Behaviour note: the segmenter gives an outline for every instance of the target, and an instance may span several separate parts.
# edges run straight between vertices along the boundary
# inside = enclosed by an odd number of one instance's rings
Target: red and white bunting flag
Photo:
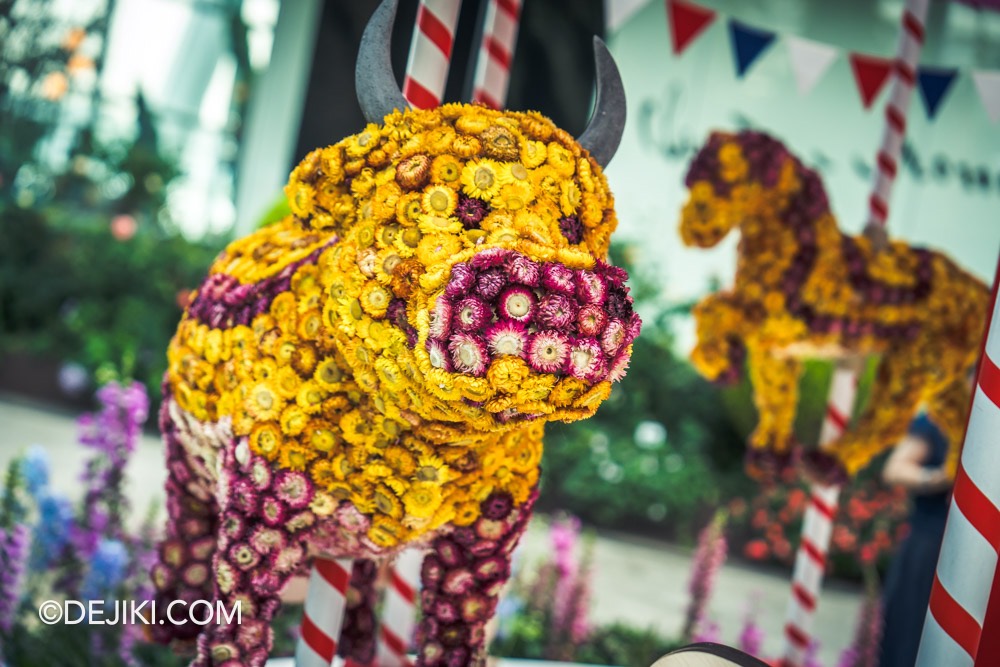
[[[838,49],[828,45],[794,36],[787,36],[785,40],[789,53],[792,68],[800,94],[808,94],[836,59],[839,54]]]
[[[851,53],[849,58],[864,108],[868,109],[885,85],[892,70],[893,60],[863,54]]]
[[[682,0],[667,0],[667,7],[674,55],[680,55],[694,39],[710,25],[716,16],[716,11]]]
[[[991,121],[996,123],[1000,118],[1000,71],[996,71],[974,70],[971,74],[980,99]]]
[[[605,22],[606,30],[609,34],[615,32],[639,11],[652,1],[650,0],[605,0],[604,4]]]

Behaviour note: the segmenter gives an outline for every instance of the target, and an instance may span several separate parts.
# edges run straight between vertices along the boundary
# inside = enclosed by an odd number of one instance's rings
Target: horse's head
[[[720,242],[734,226],[739,225],[760,206],[769,204],[771,192],[780,191],[787,193],[798,186],[795,176],[795,161],[780,142],[763,133],[754,131],[742,131],[738,133],[713,132],[691,162],[684,181],[691,194],[682,211],[680,230],[683,241],[688,245],[711,247]]]
[[[485,433],[528,419],[577,419],[590,415],[624,373],[639,324],[624,284],[626,273],[605,263],[610,235],[617,222],[602,169],[617,148],[624,119],[624,95],[616,66],[603,45],[597,42],[598,100],[591,124],[578,140],[538,113],[497,111],[479,106],[451,103],[432,110],[409,110],[387,66],[391,15],[384,4],[367,28],[358,65],[358,98],[370,123],[362,132],[307,156],[293,172],[286,193],[299,223],[339,236],[328,267],[321,267],[320,279],[328,296],[322,324],[336,338],[357,383],[384,414],[416,424],[422,421],[461,422]]]

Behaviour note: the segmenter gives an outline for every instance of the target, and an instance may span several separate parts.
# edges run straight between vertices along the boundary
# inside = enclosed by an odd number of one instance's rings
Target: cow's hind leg
[[[418,667],[484,665],[487,653],[487,624],[494,614],[500,594],[510,575],[511,553],[525,530],[537,492],[535,490],[524,505],[512,509],[509,495],[496,492],[482,502],[483,515],[473,525],[456,528],[453,532],[437,538],[423,561],[421,599],[422,619],[417,631],[419,651]]]
[[[202,629],[194,623],[173,624],[166,616],[171,604],[180,601],[174,608],[186,607],[195,601],[212,598],[212,559],[216,549],[216,535],[218,511],[214,496],[193,468],[183,442],[195,437],[184,418],[176,417],[178,408],[167,397],[161,410],[160,425],[166,448],[168,472],[166,487],[168,520],[165,539],[159,546],[158,559],[151,572],[156,593],[154,597],[156,614],[150,629],[155,640],[162,642],[192,642]],[[180,620],[182,614],[173,615]]]
[[[347,596],[344,622],[341,631],[338,654],[353,661],[358,664],[365,665],[372,663],[375,657],[376,613],[378,565],[371,559],[355,559],[353,565]]]

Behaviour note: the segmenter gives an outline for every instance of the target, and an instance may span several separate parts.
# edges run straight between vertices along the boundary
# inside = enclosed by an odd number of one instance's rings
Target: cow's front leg
[[[272,472],[264,458],[253,457],[249,464],[220,484],[220,500],[221,512],[217,551],[213,563],[215,602],[212,610],[225,609],[229,616],[215,615],[198,640],[198,654],[193,666],[264,667],[273,644],[272,620],[280,607],[280,595],[292,577],[300,571],[306,558],[308,539],[316,518],[308,508],[312,498],[312,484],[304,474],[292,471]],[[239,616],[231,616],[238,608]]]
[[[158,549],[158,558],[151,571],[155,592],[153,609],[157,611],[150,627],[152,638],[163,643],[173,643],[175,649],[186,650],[193,648],[193,641],[202,628],[191,622],[173,623],[167,615],[168,609],[186,607],[197,601],[212,597],[211,565],[216,546],[218,511],[215,497],[199,474],[198,467],[182,443],[196,438],[168,395],[161,408],[160,425],[167,453],[166,505],[168,516],[166,535]],[[177,613],[178,620],[184,620],[182,614]]]
[[[376,613],[378,566],[375,561],[368,559],[354,559],[350,582],[347,593],[344,622],[341,630],[338,654],[353,661],[357,664],[366,665],[372,663],[375,657]]]
[[[418,628],[418,667],[445,665],[449,667],[480,666],[485,664],[487,653],[487,623],[493,617],[500,594],[510,575],[511,555],[526,527],[537,493],[536,489],[523,506],[513,508],[509,495],[496,491],[481,504],[483,515],[470,526],[457,527],[454,531],[435,540],[431,551],[425,556],[421,577],[422,581],[421,604],[423,618]]]

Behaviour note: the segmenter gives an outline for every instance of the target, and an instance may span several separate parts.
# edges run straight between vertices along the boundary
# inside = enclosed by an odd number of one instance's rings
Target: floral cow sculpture
[[[509,573],[509,557],[527,523],[537,491],[544,421],[590,417],[625,371],[639,326],[623,271],[604,262],[616,220],[602,168],[615,152],[624,122],[624,96],[615,64],[601,43],[597,43],[598,101],[589,129],[577,140],[536,113],[503,112],[457,103],[426,111],[407,110],[387,62],[394,7],[387,2],[370,21],[358,59],[358,97],[369,124],[362,132],[308,155],[293,171],[286,192],[293,215],[227,247],[194,297],[170,347],[161,424],[168,450],[168,533],[153,571],[159,611],[173,600],[213,599],[241,605],[242,624],[153,625],[159,640],[196,640],[195,665],[264,665],[273,641],[270,626],[284,585],[316,556],[356,559],[349,599],[368,602],[349,606],[340,652],[362,664],[373,660],[375,562],[390,559],[405,547],[427,550],[422,571],[420,664],[477,665],[485,660],[485,628]]]
[[[840,483],[901,438],[922,402],[953,443],[960,441],[969,399],[968,371],[977,358],[989,297],[987,287],[938,253],[893,242],[878,252],[866,236],[847,236],[838,230],[819,176],[805,166],[778,141],[760,132],[744,131],[737,134],[714,133],[693,160],[685,180],[691,195],[682,212],[680,231],[686,245],[712,247],[736,226],[741,232],[734,288],[708,296],[695,307],[698,342],[692,354],[693,364],[709,379],[725,382],[737,380],[746,357],[760,421],[749,442],[748,470],[757,477],[770,477],[791,462],[794,453],[792,427],[798,399],[798,383],[802,358],[842,358],[861,355],[882,355],[869,401],[856,426],[824,449],[808,452],[804,462],[815,478]],[[958,451],[954,447],[950,462],[953,471]]]

